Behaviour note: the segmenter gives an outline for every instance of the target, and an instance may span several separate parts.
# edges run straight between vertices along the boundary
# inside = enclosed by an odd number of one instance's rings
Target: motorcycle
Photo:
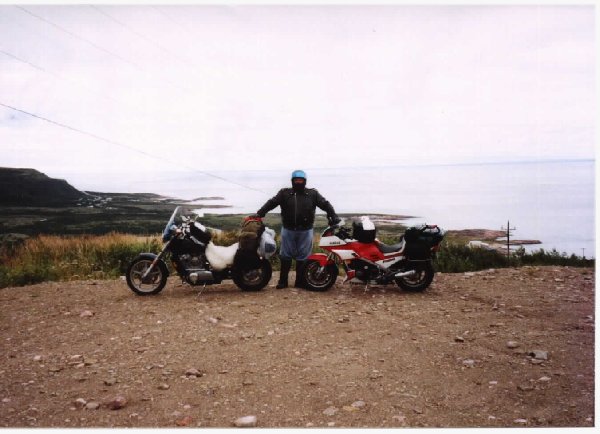
[[[385,285],[394,283],[404,290],[417,292],[424,291],[431,283],[435,273],[432,260],[441,245],[445,231],[436,225],[425,225],[409,227],[398,243],[393,245],[386,245],[375,238],[376,229],[373,223],[366,215],[358,221],[353,222],[352,233],[344,225],[344,221],[328,226],[321,235],[319,246],[329,253],[315,253],[309,257],[304,272],[304,277],[307,289],[315,291],[327,291],[336,281],[340,266],[344,269],[346,276],[343,282],[365,284],[366,290],[369,284]]]
[[[244,291],[258,291],[264,288],[271,279],[272,269],[269,259],[275,252],[276,246],[274,238],[276,232],[266,227],[259,238],[257,251],[245,251],[236,243],[229,246],[218,246],[213,243],[210,231],[197,220],[198,214],[193,217],[188,216],[185,208],[178,206],[174,211],[163,232],[163,249],[158,255],[153,253],[140,253],[129,265],[126,274],[126,280],[130,289],[138,295],[157,295],[166,285],[169,270],[164,259],[169,255],[175,270],[184,282],[193,286],[202,285],[218,284],[227,279],[232,279],[235,284]]]

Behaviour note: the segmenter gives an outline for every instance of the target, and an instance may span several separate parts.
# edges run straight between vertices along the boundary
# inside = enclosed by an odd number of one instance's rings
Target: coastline
[[[53,207],[33,206],[2,206],[2,216],[0,216],[0,240],[43,234],[63,235],[104,234],[112,232],[120,232],[136,234],[146,234],[161,233],[175,206],[183,206],[198,210],[203,213],[202,222],[208,226],[224,230],[237,230],[245,214],[226,212],[233,206],[225,205],[198,203],[202,201],[221,200],[221,197],[204,197],[191,200],[183,200],[151,193],[109,193],[86,191],[87,196],[74,204]],[[339,213],[348,220],[367,214],[377,226],[379,237],[395,237],[401,234],[408,226],[405,222],[416,217],[408,215],[397,215],[382,213]],[[466,243],[473,241],[482,243],[494,249],[506,250],[506,242],[499,239],[506,234],[501,231],[486,229],[477,229],[455,230],[444,228],[448,239]],[[271,212],[265,218],[265,224],[279,232],[281,226],[279,213]],[[326,228],[326,217],[318,213],[315,220],[315,232]],[[540,240],[511,240],[511,247],[516,246],[541,244]]]

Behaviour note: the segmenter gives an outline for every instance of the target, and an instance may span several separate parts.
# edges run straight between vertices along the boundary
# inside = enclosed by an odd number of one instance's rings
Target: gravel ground
[[[122,280],[51,283],[0,290],[1,316],[0,427],[233,427],[235,423],[271,427],[594,427],[594,270],[556,267],[527,267],[460,274],[439,274],[425,293],[408,293],[389,287],[365,287],[337,284],[326,294],[294,289],[276,290],[272,285],[257,293],[243,293],[230,283],[199,290],[172,279],[158,296],[136,297]]]

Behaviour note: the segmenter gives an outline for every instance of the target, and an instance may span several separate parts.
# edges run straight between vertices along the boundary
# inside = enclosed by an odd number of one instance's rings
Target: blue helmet
[[[302,178],[306,180],[307,179],[306,174],[303,170],[295,170],[294,172],[293,170],[291,177],[292,179],[297,178]]]

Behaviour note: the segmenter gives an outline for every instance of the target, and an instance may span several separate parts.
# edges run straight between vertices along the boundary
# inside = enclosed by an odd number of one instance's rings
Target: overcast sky
[[[134,176],[179,168],[173,163],[209,172],[221,169],[279,169],[376,166],[537,159],[594,158],[595,87],[594,6],[337,6],[100,6],[0,5],[0,166],[36,168],[52,176],[70,179],[101,174]]]

